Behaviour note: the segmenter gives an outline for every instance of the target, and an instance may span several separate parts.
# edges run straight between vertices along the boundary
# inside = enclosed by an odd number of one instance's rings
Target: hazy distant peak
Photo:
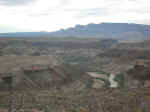
[[[139,24],[129,23],[102,23],[98,24],[90,23],[86,25],[82,25],[78,24],[76,26],[65,29],[61,29],[57,31],[53,32],[30,32],[14,33],[10,33],[0,34],[0,37],[85,37],[90,37],[107,38],[124,39],[149,39],[150,35],[150,25]]]

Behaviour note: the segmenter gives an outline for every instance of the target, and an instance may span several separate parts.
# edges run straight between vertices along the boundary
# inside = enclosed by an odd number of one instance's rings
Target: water
[[[116,76],[114,74],[110,74],[109,78],[110,86],[111,87],[115,87],[113,88],[118,87],[118,82],[114,80]]]

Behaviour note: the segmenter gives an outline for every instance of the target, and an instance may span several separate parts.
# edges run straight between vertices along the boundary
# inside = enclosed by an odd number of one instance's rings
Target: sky
[[[77,24],[81,24],[84,25],[90,23],[114,22],[121,23],[131,23],[146,24],[150,24],[150,0],[0,0],[0,33],[11,32],[26,32],[47,31],[55,31],[60,29],[64,29],[69,27],[73,27]]]

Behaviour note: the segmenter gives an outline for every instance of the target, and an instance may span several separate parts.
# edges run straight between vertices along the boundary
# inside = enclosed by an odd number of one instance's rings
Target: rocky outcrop
[[[150,87],[150,74],[149,76],[150,72],[150,66],[146,64],[143,62],[137,62],[134,66],[134,67],[130,69],[126,72],[127,74],[127,79],[129,88],[130,87],[138,88],[139,87]]]
[[[86,88],[88,84],[88,80],[90,80],[90,77],[83,71],[79,68],[75,66],[65,65],[66,64],[54,65],[42,65],[42,62],[41,65],[37,65],[37,64],[30,66],[19,67],[18,71],[9,71],[9,73],[13,78],[12,84],[13,88],[14,89],[18,90],[30,89],[65,89],[63,90],[70,89],[81,89]],[[1,79],[0,82],[0,89],[2,90],[6,90],[8,89],[7,85],[2,79],[2,77],[5,77],[6,73],[7,72],[4,72],[0,74]]]

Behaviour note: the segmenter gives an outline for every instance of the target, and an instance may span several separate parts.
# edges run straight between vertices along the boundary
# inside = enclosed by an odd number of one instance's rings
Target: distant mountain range
[[[28,32],[10,33],[2,33],[1,32],[0,37],[80,37],[84,38],[89,37],[108,38],[123,39],[150,39],[150,25],[138,24],[119,23],[106,23],[96,24],[90,23],[92,24],[84,25],[77,25],[74,27],[69,28],[65,29],[63,29],[53,32]]]

